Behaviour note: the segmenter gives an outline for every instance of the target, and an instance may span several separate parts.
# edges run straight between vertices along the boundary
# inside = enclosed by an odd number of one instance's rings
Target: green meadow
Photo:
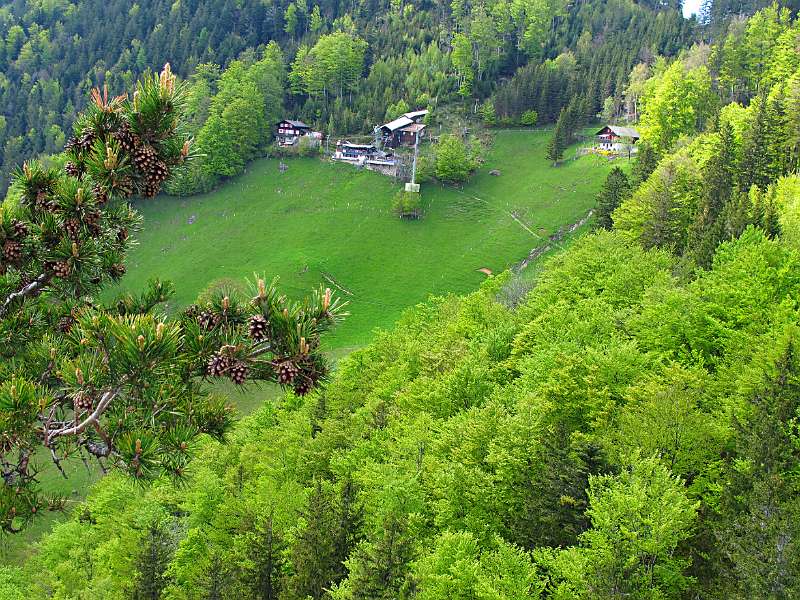
[[[254,273],[279,276],[281,288],[291,297],[299,298],[320,283],[332,286],[349,302],[350,318],[327,338],[328,348],[344,349],[367,344],[375,327],[388,328],[406,307],[424,301],[430,294],[460,293],[475,289],[486,276],[478,270],[486,268],[496,273],[511,267],[563,226],[580,220],[589,210],[610,166],[605,159],[589,156],[572,161],[573,150],[558,168],[553,168],[544,157],[549,131],[497,131],[484,163],[470,182],[461,188],[428,183],[421,186],[425,217],[417,221],[401,221],[391,210],[392,198],[401,185],[387,177],[348,165],[313,159],[285,159],[288,169],[281,174],[278,159],[264,159],[251,164],[245,174],[209,194],[188,198],[163,197],[137,203],[146,223],[128,260],[128,273],[114,292],[140,289],[151,276],[172,280],[178,287],[170,311],[191,303],[210,283],[224,279],[252,278]],[[491,170],[500,170],[500,176],[489,175]]]

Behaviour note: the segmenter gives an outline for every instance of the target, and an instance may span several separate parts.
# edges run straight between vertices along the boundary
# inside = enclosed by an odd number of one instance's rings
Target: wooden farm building
[[[385,147],[393,148],[404,145],[407,146],[413,146],[416,142],[417,136],[422,137],[425,127],[423,120],[428,113],[427,109],[406,113],[396,119],[377,128],[376,133],[380,133],[381,140]]]
[[[640,134],[635,128],[613,125],[608,125],[596,133],[598,139],[600,150],[620,151],[624,149],[626,144],[636,144],[640,138]]]
[[[277,124],[276,139],[279,145],[288,146],[294,145],[298,141],[300,137],[313,134],[312,128],[308,125],[301,121],[285,119],[281,121]]]

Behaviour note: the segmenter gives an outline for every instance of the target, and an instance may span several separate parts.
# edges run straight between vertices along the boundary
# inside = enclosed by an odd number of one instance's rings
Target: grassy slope
[[[417,222],[402,222],[391,213],[391,199],[398,187],[391,179],[349,166],[308,159],[288,160],[288,172],[279,174],[277,160],[266,159],[252,164],[246,174],[212,193],[188,199],[165,198],[139,203],[146,222],[140,245],[130,255],[128,272],[120,287],[138,290],[150,276],[173,279],[179,291],[174,304],[187,305],[212,281],[223,277],[245,278],[256,272],[280,276],[282,287],[289,295],[299,297],[323,280],[323,272],[352,293],[350,309],[352,316],[327,340],[331,349],[365,345],[375,327],[389,327],[405,307],[425,300],[431,294],[471,291],[485,276],[476,270],[485,266],[499,272],[524,257],[562,224],[575,222],[588,211],[608,169],[608,162],[590,156],[552,168],[543,157],[548,133],[541,131],[500,131],[484,165],[463,190],[424,183],[425,218]],[[490,169],[500,169],[501,177],[489,176]]]

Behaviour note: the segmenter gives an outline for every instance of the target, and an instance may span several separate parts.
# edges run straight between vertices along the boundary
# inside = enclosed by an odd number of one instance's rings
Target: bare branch
[[[82,422],[71,427],[57,430],[46,434],[45,441],[45,445],[49,445],[56,437],[79,434],[83,432],[87,427],[96,423],[111,403],[117,396],[120,390],[117,387],[116,389],[105,392],[98,403],[94,411]]]
[[[34,297],[42,292],[53,277],[53,273],[41,273],[37,278],[17,292],[12,293],[8,296],[0,307],[0,318],[6,315],[12,303],[19,299],[27,297]]]

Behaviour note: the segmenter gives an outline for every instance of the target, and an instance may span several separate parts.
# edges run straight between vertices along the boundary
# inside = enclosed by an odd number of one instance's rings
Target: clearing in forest
[[[149,277],[174,280],[178,291],[172,309],[187,305],[212,282],[223,278],[243,279],[257,272],[280,276],[282,290],[299,297],[316,285],[333,281],[350,304],[351,317],[326,339],[331,349],[365,345],[375,327],[389,327],[406,307],[425,300],[430,294],[463,293],[475,289],[486,276],[477,269],[488,268],[497,274],[525,257],[561,227],[576,222],[587,214],[610,166],[606,160],[591,156],[566,160],[556,169],[544,158],[549,132],[541,130],[497,131],[483,166],[463,189],[428,183],[422,186],[425,217],[417,221],[402,221],[391,212],[392,198],[400,186],[389,178],[345,165],[310,159],[289,160],[286,172],[280,173],[278,159],[264,159],[251,164],[245,174],[211,193],[189,198],[162,197],[137,203],[146,221],[139,245],[132,251],[121,287],[132,291],[141,289]],[[499,177],[488,173],[499,169]]]

